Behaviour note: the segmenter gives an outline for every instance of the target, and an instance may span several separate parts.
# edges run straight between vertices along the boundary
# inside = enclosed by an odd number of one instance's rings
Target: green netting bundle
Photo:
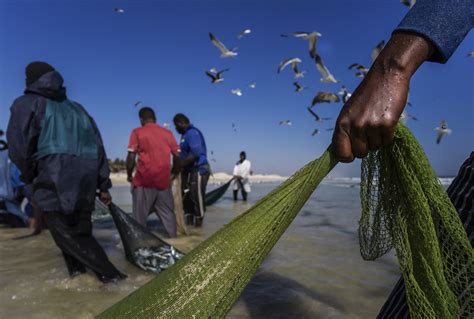
[[[310,163],[255,205],[198,246],[172,267],[97,317],[100,318],[204,318],[222,318],[228,312],[264,259],[295,217],[321,181],[335,165],[336,161],[331,155],[330,151],[326,151],[319,159]]]
[[[361,254],[365,260],[373,260],[395,247],[406,287],[407,299],[411,318],[474,318],[474,300],[473,251],[462,224],[455,209],[431,167],[422,149],[406,127],[398,125],[394,144],[372,153],[362,162],[361,195],[362,213],[359,230]]]
[[[395,245],[406,283],[410,314],[414,318],[454,318],[459,314],[472,314],[472,283],[473,253],[456,212],[438,181],[419,145],[407,129],[399,125],[394,144],[370,155],[363,165],[361,194],[363,210],[360,226],[361,254],[367,259],[375,259]],[[99,318],[222,318],[229,310],[264,259],[321,181],[337,163],[329,148],[319,159],[311,162],[251,208],[224,227],[188,254],[175,265],[97,317]]]

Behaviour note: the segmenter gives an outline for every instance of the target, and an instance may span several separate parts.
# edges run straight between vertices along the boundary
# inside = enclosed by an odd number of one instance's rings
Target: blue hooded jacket
[[[62,77],[56,70],[45,74],[35,82],[26,88],[24,95],[16,99],[11,108],[11,115],[7,132],[7,136],[9,143],[9,155],[13,163],[17,165],[22,174],[22,180],[27,184],[33,184],[33,195],[39,206],[44,212],[53,211],[62,212],[66,214],[81,210],[89,211],[94,209],[94,203],[97,190],[106,191],[112,186],[109,177],[110,173],[102,140],[96,124],[80,104],[67,99]]]

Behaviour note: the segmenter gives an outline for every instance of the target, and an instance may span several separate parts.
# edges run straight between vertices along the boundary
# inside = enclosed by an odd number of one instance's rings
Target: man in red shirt
[[[146,226],[147,217],[152,211],[158,215],[170,237],[176,237],[176,218],[174,212],[174,204],[171,186],[171,154],[173,157],[173,169],[179,170],[179,148],[173,135],[169,130],[160,126],[156,122],[156,117],[154,111],[148,107],[144,107],[139,112],[141,127],[134,129],[131,134],[128,148],[127,169],[128,181],[132,183],[133,211],[134,218],[142,225]],[[136,170],[134,176],[133,173],[136,165]],[[136,160],[138,154],[138,162]]]

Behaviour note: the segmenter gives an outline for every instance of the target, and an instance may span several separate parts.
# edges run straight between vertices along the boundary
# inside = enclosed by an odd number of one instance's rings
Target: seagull
[[[416,1],[417,0],[400,0],[401,3],[410,8],[411,8],[415,5]]]
[[[338,93],[342,97],[342,101],[344,104],[347,103],[347,102],[351,96],[351,94],[345,86],[343,85]]]
[[[163,125],[164,128],[166,128],[170,127],[170,124],[166,122],[164,122]]]
[[[334,93],[328,92],[323,92],[321,91],[317,93],[317,95],[313,98],[312,105],[310,106],[314,107],[313,106],[319,103],[325,103],[336,102],[336,103],[340,101],[340,99],[338,95]]]
[[[114,8],[114,12],[121,14],[122,14],[126,11],[122,8]]]
[[[142,102],[143,101],[138,101],[134,103],[135,108],[136,107],[139,106]]]
[[[332,119],[327,117],[323,118],[321,117],[316,114],[311,108],[312,107],[309,107],[307,108],[310,114],[313,115],[316,121],[317,122],[321,122],[327,120],[328,120]]]
[[[292,124],[291,120],[283,120],[285,121],[280,121],[279,123],[280,127],[281,125],[292,126]]]
[[[356,77],[365,77],[369,70],[369,69],[362,65],[357,63],[353,63],[347,68],[350,70],[354,68],[358,70],[359,72],[356,73]]]
[[[210,70],[205,72],[207,76],[208,76],[211,78],[211,82],[212,84],[216,84],[221,82],[225,80],[221,76],[222,73],[227,71],[231,69],[225,69],[221,71],[217,72],[218,71],[214,68],[213,68]]]
[[[445,120],[442,120],[440,124],[440,127],[435,128],[435,129],[437,132],[437,138],[436,143],[439,144],[440,144],[441,140],[442,139],[444,135],[450,135],[452,132],[452,130],[448,128],[447,123]]]
[[[292,65],[291,66],[295,74],[295,77],[296,79],[304,77],[304,75],[305,71],[299,71],[298,64],[302,62],[301,59],[294,57],[296,58],[289,58],[282,61],[280,63],[278,67],[277,73],[281,73],[288,65]]]
[[[314,59],[316,55],[316,48],[317,38],[322,36],[322,34],[318,32],[314,31],[312,32],[295,32],[288,34],[284,34],[280,35],[283,37],[287,37],[291,36],[305,40],[309,40],[309,51],[310,57]]]
[[[468,53],[467,56],[468,57],[474,57],[474,51],[472,51]]]
[[[227,49],[224,44],[217,39],[212,33],[209,33],[210,38],[212,43],[221,51],[221,58],[225,58],[234,57],[238,55],[238,53],[234,51],[237,49],[235,48],[231,50]]]
[[[237,131],[235,123],[232,123],[232,127],[234,132],[238,132]]]
[[[237,89],[233,89],[232,88],[231,93],[238,96],[242,96],[243,94],[241,89],[239,88],[235,88]]]
[[[256,87],[256,83],[255,82],[250,84],[249,83],[249,88],[255,89]]]
[[[321,58],[317,53],[315,56],[316,67],[323,77],[323,78],[320,79],[321,82],[326,82],[339,83],[339,81],[335,79],[333,75],[332,75],[324,64]]]
[[[306,87],[297,82],[295,82],[292,84],[296,87],[295,92],[299,93],[300,92],[308,88],[309,87]]]
[[[383,49],[385,45],[385,41],[383,40],[377,44],[377,46],[372,49],[371,56],[372,62],[374,62],[375,61],[377,57]]]
[[[238,39],[240,39],[247,35],[248,35],[253,31],[250,29],[245,29],[238,35]]]
[[[410,114],[405,111],[403,111],[400,117],[399,121],[403,123],[404,124],[409,120],[407,119],[411,119],[417,121],[418,119],[414,116]]]
[[[318,134],[319,134],[319,129],[315,129],[312,134],[312,136],[314,136]]]

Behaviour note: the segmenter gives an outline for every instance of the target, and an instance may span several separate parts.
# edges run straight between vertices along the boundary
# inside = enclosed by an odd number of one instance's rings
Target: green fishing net
[[[406,127],[399,125],[396,132],[395,141],[392,145],[372,153],[362,161],[361,195],[362,215],[360,220],[359,237],[362,257],[367,260],[373,260],[395,247],[406,288],[407,299],[411,318],[474,318],[474,300],[473,251],[462,224],[455,209],[430,165],[422,149]]]
[[[472,283],[473,253],[455,210],[444,192],[419,145],[407,129],[399,125],[394,144],[370,155],[363,165],[361,194],[363,210],[360,227],[361,251],[365,259],[374,259],[382,255],[395,245],[406,283],[410,314],[414,318],[455,318],[459,314],[472,314]],[[237,299],[261,263],[287,228],[324,177],[330,172],[337,162],[331,154],[331,146],[320,158],[308,164],[251,208],[205,241],[173,266],[127,297],[102,313],[97,318],[223,318]]]

